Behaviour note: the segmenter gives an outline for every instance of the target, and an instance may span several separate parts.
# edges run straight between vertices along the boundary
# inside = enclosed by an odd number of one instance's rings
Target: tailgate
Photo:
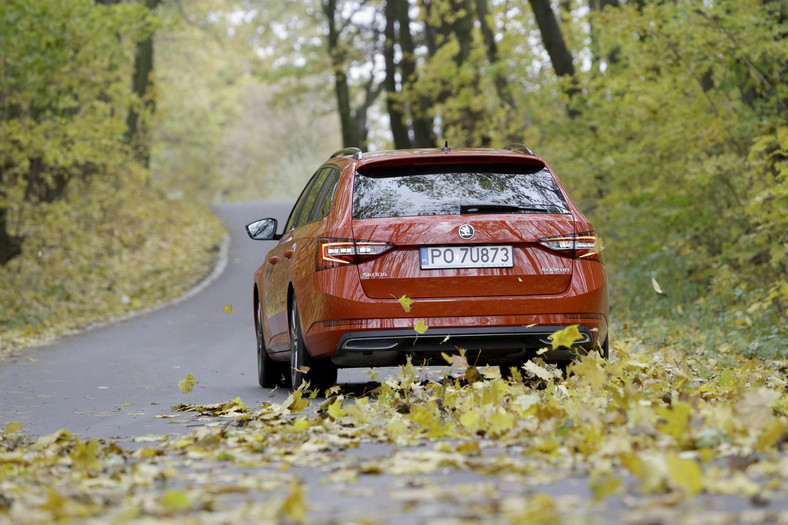
[[[352,222],[354,239],[392,242],[397,246],[382,255],[358,265],[359,275],[365,295],[372,298],[397,298],[404,294],[413,298],[432,298],[543,295],[559,294],[566,290],[571,280],[573,266],[572,259],[544,248],[536,242],[539,238],[574,233],[574,224],[570,214],[478,214],[470,215],[422,216],[356,220]],[[473,229],[473,236],[464,240],[459,234],[460,228],[467,225]],[[472,266],[431,269],[422,267],[430,263],[442,266]],[[421,252],[422,248],[433,250],[432,254]],[[470,230],[463,228],[466,237]]]

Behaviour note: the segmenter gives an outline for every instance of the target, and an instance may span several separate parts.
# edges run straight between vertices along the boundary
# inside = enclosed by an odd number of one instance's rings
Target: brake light
[[[551,250],[559,252],[573,258],[591,260],[603,262],[602,254],[601,254],[597,235],[594,231],[543,238],[538,241],[541,245]]]
[[[316,270],[320,270],[352,264],[357,264],[373,258],[386,252],[395,247],[394,243],[379,241],[345,239],[325,238],[321,238],[317,240],[316,261]]]

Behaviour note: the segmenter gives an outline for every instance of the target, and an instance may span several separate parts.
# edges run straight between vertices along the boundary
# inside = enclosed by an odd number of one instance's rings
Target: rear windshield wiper
[[[460,214],[502,213],[525,212],[546,213],[549,211],[545,208],[531,207],[524,207],[515,205],[487,203],[480,203],[476,204],[460,204]]]

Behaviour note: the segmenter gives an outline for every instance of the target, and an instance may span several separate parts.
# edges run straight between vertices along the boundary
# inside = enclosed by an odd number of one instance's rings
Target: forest
[[[497,147],[512,142],[525,143],[550,162],[602,235],[611,283],[612,314],[620,337],[636,336],[657,344],[677,343],[703,351],[785,357],[788,346],[788,107],[788,3],[784,0],[520,0],[136,0],[8,0],[0,18],[0,292],[0,322],[6,347],[55,331],[146,306],[178,293],[191,282],[176,272],[198,279],[209,266],[223,232],[205,206],[222,200],[291,200],[317,165],[339,146],[358,146],[369,150],[443,145]],[[171,232],[203,228],[201,257],[187,256],[186,239]]]

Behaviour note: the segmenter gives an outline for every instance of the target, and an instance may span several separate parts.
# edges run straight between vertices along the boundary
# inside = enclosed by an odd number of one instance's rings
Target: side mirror
[[[277,224],[278,226],[277,220],[272,218],[265,218],[246,225],[246,229],[249,236],[254,240],[277,240],[281,238],[281,235],[276,235]]]

